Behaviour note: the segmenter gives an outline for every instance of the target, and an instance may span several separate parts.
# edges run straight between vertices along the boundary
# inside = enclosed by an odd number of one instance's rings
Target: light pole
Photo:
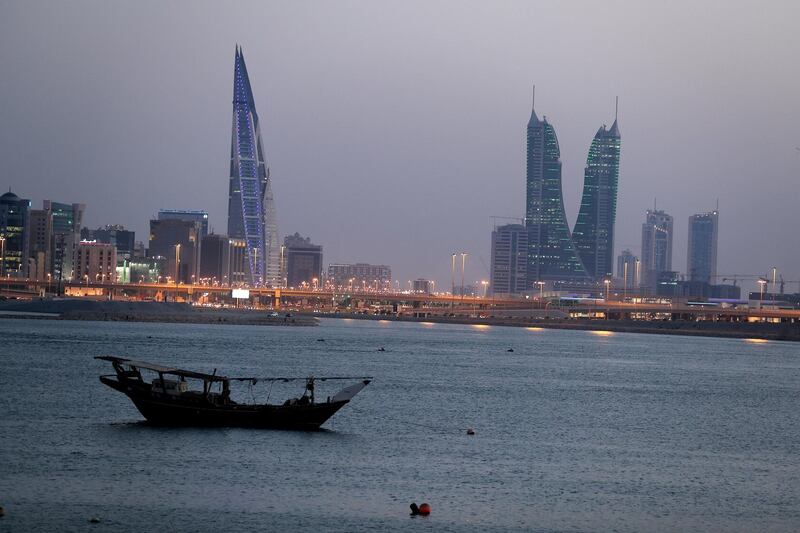
[[[776,289],[776,285],[777,267],[773,267],[772,291],[771,290],[772,296],[772,301],[774,305],[775,299]]]
[[[604,283],[606,287],[606,306],[607,304],[606,319],[610,319],[610,309],[609,294],[610,290],[611,280],[605,278]]]
[[[623,287],[623,301],[625,301],[627,297],[628,274],[628,261],[626,260],[623,265],[623,280],[624,284]]]
[[[641,284],[640,277],[640,261],[637,257],[635,265],[635,276],[634,283],[637,287]]]
[[[461,269],[461,300],[463,303],[464,295],[464,286],[465,268],[465,264],[466,258],[468,254],[464,252],[461,252],[461,264],[462,262]]]
[[[5,245],[6,237],[0,235],[0,277],[5,277]]]
[[[484,295],[483,293],[484,300],[487,296],[488,286],[489,282],[486,280],[482,280],[480,283],[482,284],[484,289]]]
[[[456,253],[452,253],[451,262],[452,262],[451,267],[451,295],[453,295],[454,297],[455,289],[455,265]]]
[[[763,302],[764,288],[767,283],[766,279],[761,278],[757,280],[760,287],[759,308],[759,309],[763,306]]]
[[[175,280],[176,288],[179,282],[179,274],[180,256],[180,252],[181,244],[175,244],[175,260],[176,264],[175,271]]]

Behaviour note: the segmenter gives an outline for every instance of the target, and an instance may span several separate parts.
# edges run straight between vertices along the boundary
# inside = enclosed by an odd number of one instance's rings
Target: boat
[[[94,358],[110,362],[116,374],[101,375],[99,379],[104,384],[128,396],[139,411],[150,424],[173,426],[199,426],[240,427],[317,430],[331,417],[372,381],[372,377],[227,377],[214,373],[208,374],[114,356],[98,356]],[[231,398],[232,384],[243,383],[253,386],[260,382],[269,382],[270,393],[275,382],[289,383],[294,381],[305,382],[302,396],[288,399],[279,404],[238,402]],[[356,381],[323,400],[318,402],[315,393],[317,382],[349,380]]]

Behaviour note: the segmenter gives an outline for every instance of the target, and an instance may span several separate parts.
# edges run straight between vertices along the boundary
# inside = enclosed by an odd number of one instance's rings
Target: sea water
[[[800,521],[800,344],[727,339],[479,326],[324,319],[315,328],[23,320],[0,320],[0,506],[6,508],[0,531],[487,531],[798,530]],[[92,357],[109,354],[230,376],[373,376],[375,380],[317,432],[240,429],[162,428],[147,425],[128,399],[97,381],[111,366]],[[243,393],[255,399],[278,401],[302,393],[303,382],[283,384],[273,391],[269,382],[260,382]],[[430,517],[409,517],[411,502],[431,504]],[[318,382],[318,398],[337,388],[334,382]]]

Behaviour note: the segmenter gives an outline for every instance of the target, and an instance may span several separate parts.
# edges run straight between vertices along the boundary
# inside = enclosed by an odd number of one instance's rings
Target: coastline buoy
[[[427,503],[422,503],[419,507],[419,514],[423,516],[428,516],[431,512],[431,508],[429,504]]]
[[[513,348],[509,348],[508,350],[507,348],[507,352],[514,352],[514,349]]]
[[[466,433],[467,435],[471,435],[471,436],[475,435],[475,431],[473,428],[469,427],[468,429],[467,427]]]
[[[89,523],[95,524],[100,523],[100,519],[97,517],[92,517],[89,519]]]

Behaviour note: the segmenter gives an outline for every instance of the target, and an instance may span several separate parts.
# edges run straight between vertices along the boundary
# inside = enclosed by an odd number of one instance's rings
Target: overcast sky
[[[614,98],[619,94],[622,149],[615,252],[629,247],[638,255],[644,211],[655,202],[676,218],[673,269],[686,271],[687,216],[720,206],[719,273],[762,274],[775,265],[787,280],[800,280],[800,233],[797,229],[800,192],[800,1],[587,2],[212,2],[6,1],[0,2],[0,186],[32,200],[39,209],[43,198],[87,204],[86,225],[124,224],[146,242],[149,219],[161,208],[206,209],[218,234],[226,231],[234,45],[243,45],[272,174],[281,236],[299,231],[324,247],[324,261],[386,263],[404,286],[409,279],[428,276],[449,287],[451,252],[468,251],[467,282],[488,278],[492,216],[523,216],[525,199],[525,127],[530,114],[531,84],[537,84],[536,110],[555,126],[562,153],[564,198],[570,226],[578,213],[587,149],[598,126],[613,122]]]

